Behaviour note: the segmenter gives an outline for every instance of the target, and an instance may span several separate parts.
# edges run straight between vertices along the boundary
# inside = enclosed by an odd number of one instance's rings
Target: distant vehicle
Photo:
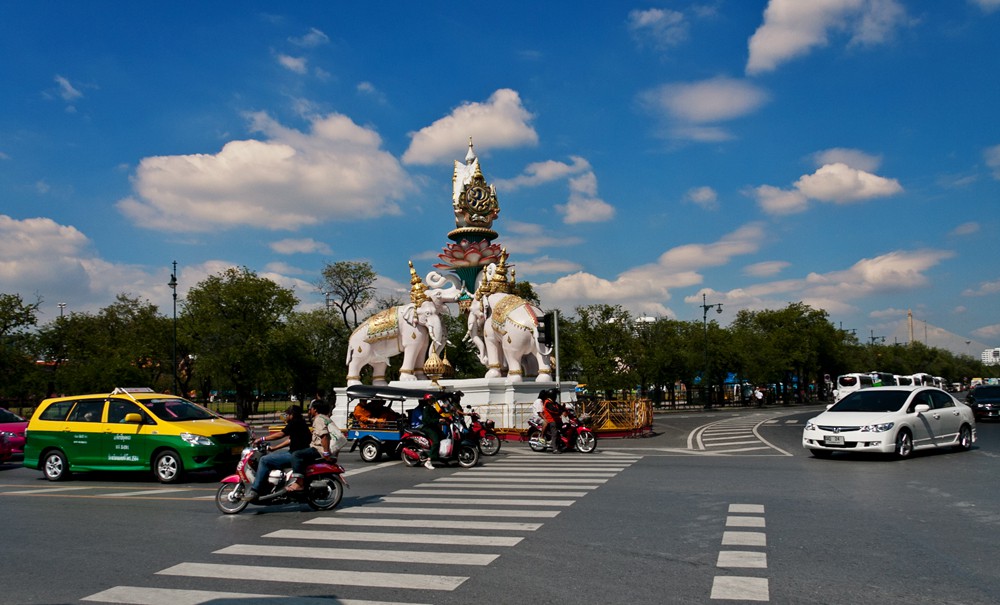
[[[25,441],[25,433],[29,421],[12,412],[0,407],[0,434],[5,435],[10,450],[10,454],[15,456],[23,453]]]
[[[835,388],[833,392],[835,402],[839,401],[849,394],[862,389],[871,388],[877,386],[883,386],[881,382],[877,384],[871,373],[852,373],[838,376],[835,384]]]
[[[895,374],[883,372],[873,371],[868,373],[871,375],[873,382],[873,386],[879,387],[882,386],[896,386]]]
[[[912,375],[913,385],[918,386],[935,386],[934,381],[934,377],[929,374],[925,373],[916,373]]]
[[[980,385],[970,390],[966,396],[966,404],[971,408],[977,419],[1000,419],[1000,386],[984,385]]]
[[[848,395],[819,415],[809,420],[803,432],[802,445],[816,457],[825,458],[837,452],[848,453],[893,453],[900,458],[908,458],[915,450],[942,447],[953,447],[960,450],[969,450],[976,439],[976,424],[972,409],[944,391],[933,387],[905,386],[892,386],[855,391]]]
[[[898,386],[911,386],[914,384],[913,377],[908,375],[894,375],[895,383]]]

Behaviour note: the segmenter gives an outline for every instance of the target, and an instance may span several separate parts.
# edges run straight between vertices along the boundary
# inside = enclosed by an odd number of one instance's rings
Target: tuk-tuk
[[[353,441],[349,452],[358,449],[362,460],[366,462],[374,462],[379,460],[383,454],[394,454],[404,429],[409,424],[408,412],[417,406],[420,399],[429,394],[437,398],[449,392],[443,389],[423,389],[367,385],[350,385],[345,392],[348,400],[347,437]]]

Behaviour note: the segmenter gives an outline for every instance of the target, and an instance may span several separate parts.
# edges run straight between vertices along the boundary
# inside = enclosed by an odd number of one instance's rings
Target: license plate
[[[825,437],[825,445],[844,445],[845,441],[844,436],[840,435],[831,435]]]

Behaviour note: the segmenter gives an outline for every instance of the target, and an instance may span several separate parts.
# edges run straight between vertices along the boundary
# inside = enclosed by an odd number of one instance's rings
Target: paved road
[[[779,408],[663,415],[656,418],[657,437],[601,441],[596,455],[534,454],[523,444],[506,443],[501,455],[472,470],[407,468],[395,461],[368,466],[346,455],[352,487],[340,508],[324,514],[297,507],[253,508],[238,516],[219,516],[211,500],[216,484],[208,475],[178,486],[161,486],[142,476],[82,476],[61,485],[39,480],[37,472],[14,467],[0,472],[0,498],[6,546],[0,562],[7,578],[28,578],[5,587],[0,601],[15,603],[223,603],[274,602],[302,604],[363,603],[565,603],[574,601],[650,603],[770,602],[775,603],[995,603],[1000,587],[992,563],[1000,520],[995,487],[977,478],[996,472],[1000,424],[980,427],[980,444],[969,453],[923,454],[902,463],[875,457],[822,460],[810,458],[798,445],[807,408]]]

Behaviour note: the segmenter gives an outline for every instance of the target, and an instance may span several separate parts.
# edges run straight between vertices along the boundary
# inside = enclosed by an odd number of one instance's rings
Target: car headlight
[[[894,424],[892,421],[887,423],[875,424],[862,426],[860,429],[861,432],[877,432],[875,433],[885,432],[893,428]]]
[[[209,446],[214,443],[207,437],[190,433],[181,433],[180,437],[186,442],[192,444],[192,445]]]
[[[817,429],[817,425],[812,421],[808,421],[805,427],[805,430],[810,431],[818,430]]]

